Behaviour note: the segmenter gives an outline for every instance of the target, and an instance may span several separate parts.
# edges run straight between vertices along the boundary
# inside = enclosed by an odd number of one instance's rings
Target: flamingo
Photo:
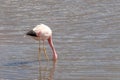
[[[38,25],[31,30],[26,33],[26,35],[28,35],[32,37],[36,40],[39,41],[39,51],[40,49],[40,42],[42,39],[43,43],[44,53],[46,53],[46,51],[44,47],[44,43],[46,39],[47,40],[52,50],[53,54],[53,60],[57,60],[57,54],[55,48],[53,44],[52,37],[52,30],[51,30],[49,26],[48,28],[48,26],[44,24],[39,24],[41,25]],[[48,59],[48,58],[47,54],[45,54],[47,59]],[[40,55],[37,56],[40,57]]]

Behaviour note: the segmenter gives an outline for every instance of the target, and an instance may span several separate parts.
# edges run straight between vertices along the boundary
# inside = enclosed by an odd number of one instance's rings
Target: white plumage
[[[35,40],[40,40],[38,39],[44,40],[48,39],[52,34],[52,30],[46,25],[45,24],[41,24],[39,25],[38,25],[34,28],[33,29],[34,32],[36,32],[38,37],[34,37]]]

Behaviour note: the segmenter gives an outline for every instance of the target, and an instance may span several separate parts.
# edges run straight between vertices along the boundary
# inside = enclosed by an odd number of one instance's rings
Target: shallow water
[[[120,80],[120,0],[0,0],[0,80]],[[51,27],[53,31],[53,38],[56,49],[59,56],[58,60],[55,64],[52,60],[52,53],[50,48],[46,42],[47,53],[50,59],[48,63],[44,56],[42,53],[42,58],[39,66],[39,61],[37,60],[38,46],[38,42],[37,42],[29,37],[24,37],[25,33],[31,29],[39,23],[43,23]]]

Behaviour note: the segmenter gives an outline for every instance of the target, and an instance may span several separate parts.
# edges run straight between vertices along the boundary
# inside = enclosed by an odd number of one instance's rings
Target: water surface
[[[120,0],[0,0],[0,79],[3,80],[41,80],[41,78],[44,80],[101,80],[120,80]],[[47,54],[50,58],[50,62],[47,61],[42,53],[42,60],[41,58],[40,66],[37,59],[38,47],[38,42],[37,42],[29,37],[24,37],[25,33],[31,29],[39,23],[43,23],[50,26],[53,31],[53,38],[56,49],[59,56],[57,63],[52,62],[52,54],[51,50],[49,46],[46,41]]]

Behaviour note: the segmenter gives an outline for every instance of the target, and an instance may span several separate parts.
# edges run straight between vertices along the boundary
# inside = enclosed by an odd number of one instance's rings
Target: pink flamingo
[[[35,40],[38,40],[40,42],[41,39],[43,41],[43,46],[44,46],[44,42],[45,40],[48,40],[48,42],[52,50],[53,53],[53,60],[57,60],[57,54],[53,44],[53,41],[52,41],[52,30],[47,25],[41,24],[36,26],[37,26],[30,31],[25,34],[33,37]],[[39,44],[40,45],[40,43]],[[40,47],[40,46],[39,46]],[[40,48],[39,49],[40,49]],[[45,48],[44,48],[45,49]],[[45,52],[46,52],[46,51]],[[39,56],[40,56],[40,55]]]

